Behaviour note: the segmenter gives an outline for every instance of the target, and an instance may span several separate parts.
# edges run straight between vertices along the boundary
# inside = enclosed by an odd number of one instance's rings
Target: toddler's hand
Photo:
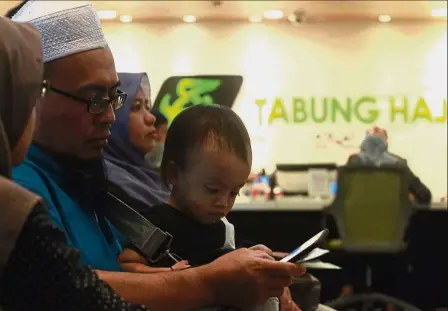
[[[171,269],[174,271],[175,270],[181,270],[186,269],[191,267],[188,262],[189,261],[183,260],[178,262],[172,266],[171,265]]]

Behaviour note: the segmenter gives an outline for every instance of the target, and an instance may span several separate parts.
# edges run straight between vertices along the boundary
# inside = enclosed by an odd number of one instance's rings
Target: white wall
[[[385,127],[389,130],[391,151],[407,159],[411,167],[431,189],[437,199],[447,193],[447,132],[446,109],[447,85],[447,22],[433,24],[418,23],[414,24],[331,23],[296,27],[285,24],[272,25],[250,24],[107,24],[103,27],[115,57],[117,70],[131,72],[148,71],[153,88],[153,99],[165,79],[172,75],[187,74],[238,74],[244,77],[243,86],[234,107],[246,123],[253,139],[254,157],[254,168],[266,167],[270,170],[276,163],[345,162],[349,154],[355,152],[367,129],[375,125]],[[356,119],[356,114],[352,114],[352,122],[347,122],[338,114],[334,123],[329,119],[321,123],[310,121],[294,123],[293,98],[303,97],[306,101],[306,108],[310,109],[310,97],[315,97],[316,103],[322,103],[325,96],[334,97],[343,104],[348,96],[354,101],[363,96],[374,96],[377,103],[360,105],[359,115],[367,117],[370,109],[377,109],[380,114],[375,121],[367,124]],[[390,96],[394,96],[398,106],[403,100],[403,95],[408,98],[409,122],[405,123],[401,114],[391,123]],[[268,124],[272,106],[278,96],[276,112],[282,113],[282,106],[286,111],[287,124],[280,116]],[[342,145],[323,138],[327,133],[331,133],[334,139],[348,138]],[[419,96],[426,100],[417,107],[416,120],[411,122]],[[266,103],[261,109],[255,104],[255,100],[266,98]],[[296,113],[296,119],[302,115]],[[315,139],[320,134],[321,139]]]

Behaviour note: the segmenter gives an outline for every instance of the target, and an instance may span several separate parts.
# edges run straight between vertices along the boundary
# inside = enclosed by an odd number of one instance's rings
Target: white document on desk
[[[330,251],[319,248],[315,248],[303,258],[296,262],[298,263],[302,263],[312,261],[328,253]]]

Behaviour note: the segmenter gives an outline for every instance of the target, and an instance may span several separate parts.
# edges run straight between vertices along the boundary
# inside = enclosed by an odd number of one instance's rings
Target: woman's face
[[[151,109],[149,101],[145,96],[144,91],[140,88],[136,96],[135,101],[132,105],[129,116],[129,138],[132,144],[140,151],[145,154],[149,152],[154,148],[155,144],[155,138],[156,130],[154,126],[155,118],[150,112]]]
[[[28,121],[24,131],[20,139],[12,150],[11,155],[12,165],[15,166],[20,165],[24,161],[28,148],[31,143],[34,131],[35,126],[36,112],[34,107]]]

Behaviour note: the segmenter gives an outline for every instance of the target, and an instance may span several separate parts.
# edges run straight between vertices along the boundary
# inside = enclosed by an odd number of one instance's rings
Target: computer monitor
[[[283,191],[284,195],[308,195],[309,189],[310,177],[309,170],[327,170],[329,174],[328,178],[330,183],[336,181],[337,164],[333,163],[313,163],[309,164],[276,164],[277,169],[275,175],[276,183]]]

